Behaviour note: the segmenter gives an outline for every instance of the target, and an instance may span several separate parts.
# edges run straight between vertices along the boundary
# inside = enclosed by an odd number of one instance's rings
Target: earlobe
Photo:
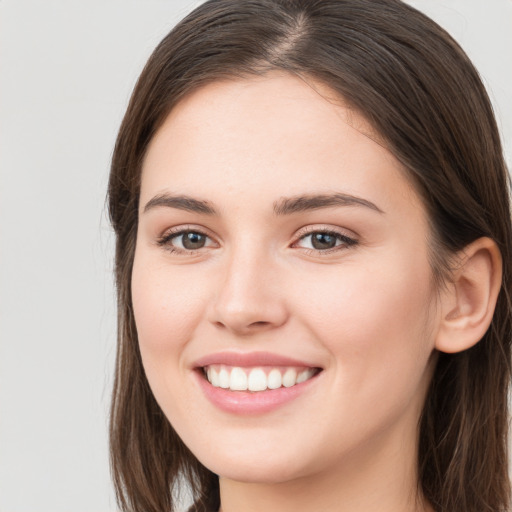
[[[470,244],[457,254],[457,265],[453,273],[452,278],[441,295],[441,316],[439,329],[437,333],[435,346],[440,351],[448,353],[455,353],[468,349],[477,343],[483,337],[491,322],[501,286],[502,276],[502,260],[500,252],[495,242],[489,238],[483,236]]]

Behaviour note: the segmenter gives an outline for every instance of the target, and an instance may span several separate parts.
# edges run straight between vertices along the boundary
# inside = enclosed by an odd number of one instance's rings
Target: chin
[[[199,461],[210,470],[221,477],[236,481],[248,483],[273,484],[285,482],[304,476],[310,466],[306,460],[300,460],[295,450],[293,454],[288,454],[287,450],[272,448],[269,444],[253,442],[249,449],[222,449],[210,450],[208,454],[200,453],[194,453]],[[264,446],[263,450],[257,448]]]
[[[245,483],[262,484],[277,484],[289,481],[303,476],[303,472],[296,467],[291,467],[287,461],[277,461],[275,462],[247,460],[240,457],[236,460],[224,461],[220,460],[213,464],[207,467],[222,478]]]

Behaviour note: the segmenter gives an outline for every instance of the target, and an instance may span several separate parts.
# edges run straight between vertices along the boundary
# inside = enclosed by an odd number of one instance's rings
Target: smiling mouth
[[[256,367],[241,367],[218,364],[212,364],[202,368],[203,375],[213,387],[234,391],[241,391],[260,392],[270,390],[278,389],[282,387],[289,388],[309,380],[320,372],[321,368],[289,367],[266,367],[262,366]]]

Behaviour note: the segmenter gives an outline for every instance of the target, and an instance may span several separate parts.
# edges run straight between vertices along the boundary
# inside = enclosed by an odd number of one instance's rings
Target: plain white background
[[[187,0],[0,0],[0,512],[112,512],[116,510],[109,478],[107,446],[108,406],[115,346],[115,307],[111,275],[113,239],[105,212],[105,195],[110,157],[117,130],[135,80],[151,50],[178,20],[199,2]],[[425,11],[453,34],[466,50],[482,74],[495,105],[507,151],[508,161],[512,163],[512,0],[411,0],[412,4]]]

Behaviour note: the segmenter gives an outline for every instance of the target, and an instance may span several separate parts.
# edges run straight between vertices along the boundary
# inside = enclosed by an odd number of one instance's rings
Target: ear
[[[502,260],[500,252],[495,242],[489,238],[483,237],[471,243],[456,255],[456,267],[452,274],[452,278],[446,285],[446,289],[441,292],[441,317],[435,345],[440,352],[453,353],[462,351],[471,347],[481,340],[490,325],[501,286],[502,276]]]

